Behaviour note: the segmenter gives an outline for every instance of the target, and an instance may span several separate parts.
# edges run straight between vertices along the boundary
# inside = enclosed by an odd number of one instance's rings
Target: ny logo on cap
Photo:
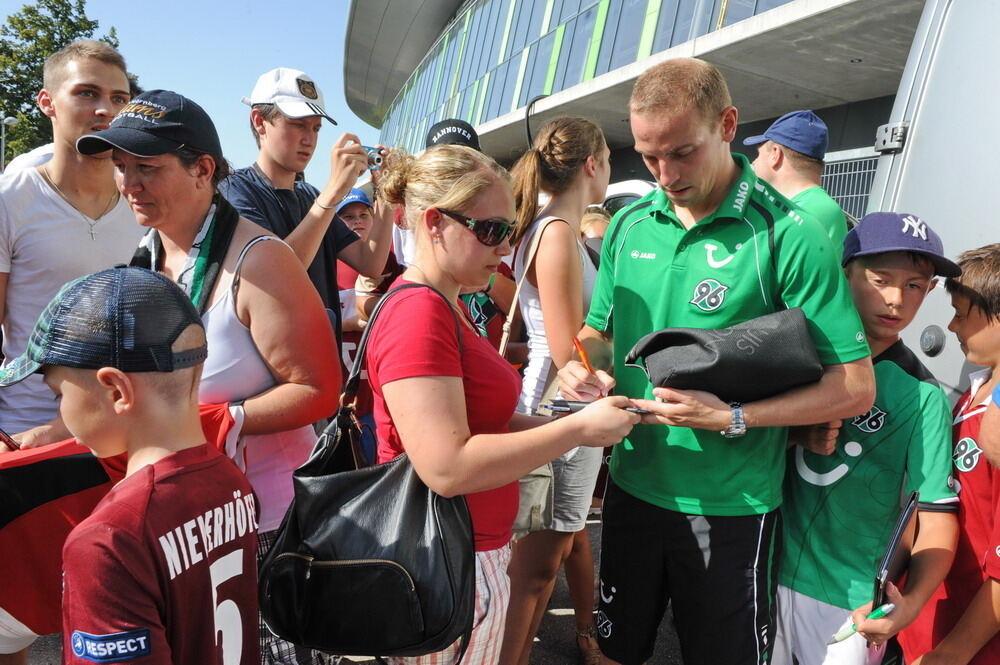
[[[919,237],[923,240],[927,241],[927,228],[926,223],[921,220],[910,215],[903,217],[903,226],[900,233],[912,232],[913,237]]]
[[[299,90],[302,95],[310,99],[317,99],[318,95],[316,91],[315,84],[311,81],[305,80],[297,77],[296,82]]]

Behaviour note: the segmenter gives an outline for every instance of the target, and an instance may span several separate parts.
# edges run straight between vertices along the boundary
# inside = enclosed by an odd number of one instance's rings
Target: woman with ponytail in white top
[[[610,177],[609,151],[602,132],[594,123],[581,118],[561,117],[548,122],[539,132],[533,146],[517,162],[512,170],[517,216],[515,276],[521,286],[518,300],[528,337],[529,352],[519,407],[521,413],[536,413],[551,375],[574,357],[573,339],[583,324],[597,271],[582,242],[580,222],[588,205],[603,201]],[[554,504],[551,528],[531,533],[516,541],[510,566],[511,592],[501,662],[513,665],[527,665],[532,643],[550,596],[557,572],[571,552],[574,534],[584,528],[602,456],[602,448],[574,448],[553,461]],[[593,626],[592,588],[593,562],[582,607],[575,607],[578,641],[585,665],[598,664],[600,655]],[[549,201],[539,209],[538,200],[540,190],[549,195]]]

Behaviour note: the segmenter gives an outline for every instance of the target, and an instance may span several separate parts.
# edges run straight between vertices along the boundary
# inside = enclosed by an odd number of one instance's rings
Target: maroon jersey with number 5
[[[259,662],[257,617],[255,549],[258,508],[250,485],[233,463],[208,444],[176,452],[122,480],[70,534],[63,549],[63,622],[65,663],[105,663],[254,665]]]

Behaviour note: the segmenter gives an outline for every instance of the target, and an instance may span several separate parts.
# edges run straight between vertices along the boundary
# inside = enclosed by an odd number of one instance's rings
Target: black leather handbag
[[[796,387],[818,381],[824,373],[801,308],[791,308],[761,316],[724,329],[667,328],[646,335],[637,342],[625,357],[626,365],[643,369],[654,386],[707,391],[726,401],[750,402],[779,394]]]
[[[266,626],[277,636],[298,645],[339,655],[417,656],[442,650],[461,638],[460,660],[465,651],[474,622],[475,564],[472,524],[464,497],[445,498],[428,489],[415,472],[405,454],[385,463],[350,471],[335,472],[337,447],[354,445],[355,458],[360,460],[360,430],[352,409],[368,340],[380,311],[393,294],[407,288],[431,288],[418,284],[408,284],[389,291],[374,310],[362,339],[336,417],[323,432],[309,460],[293,473],[294,497],[275,543],[262,562],[259,573],[259,604]]]

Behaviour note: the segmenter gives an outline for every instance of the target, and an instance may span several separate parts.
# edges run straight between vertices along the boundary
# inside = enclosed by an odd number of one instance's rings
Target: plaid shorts
[[[511,551],[509,545],[499,549],[476,553],[476,589],[474,626],[468,649],[462,661],[462,665],[497,665],[499,658],[507,610],[510,598],[510,584],[507,572]],[[396,657],[386,659],[390,665],[452,665],[457,657],[460,646],[460,640],[442,651],[418,657]]]
[[[265,625],[261,615],[259,619],[261,665],[336,665],[341,662],[340,657],[326,654],[292,644],[273,635]],[[276,540],[278,530],[258,534],[257,543],[257,562],[259,566],[267,552]]]

